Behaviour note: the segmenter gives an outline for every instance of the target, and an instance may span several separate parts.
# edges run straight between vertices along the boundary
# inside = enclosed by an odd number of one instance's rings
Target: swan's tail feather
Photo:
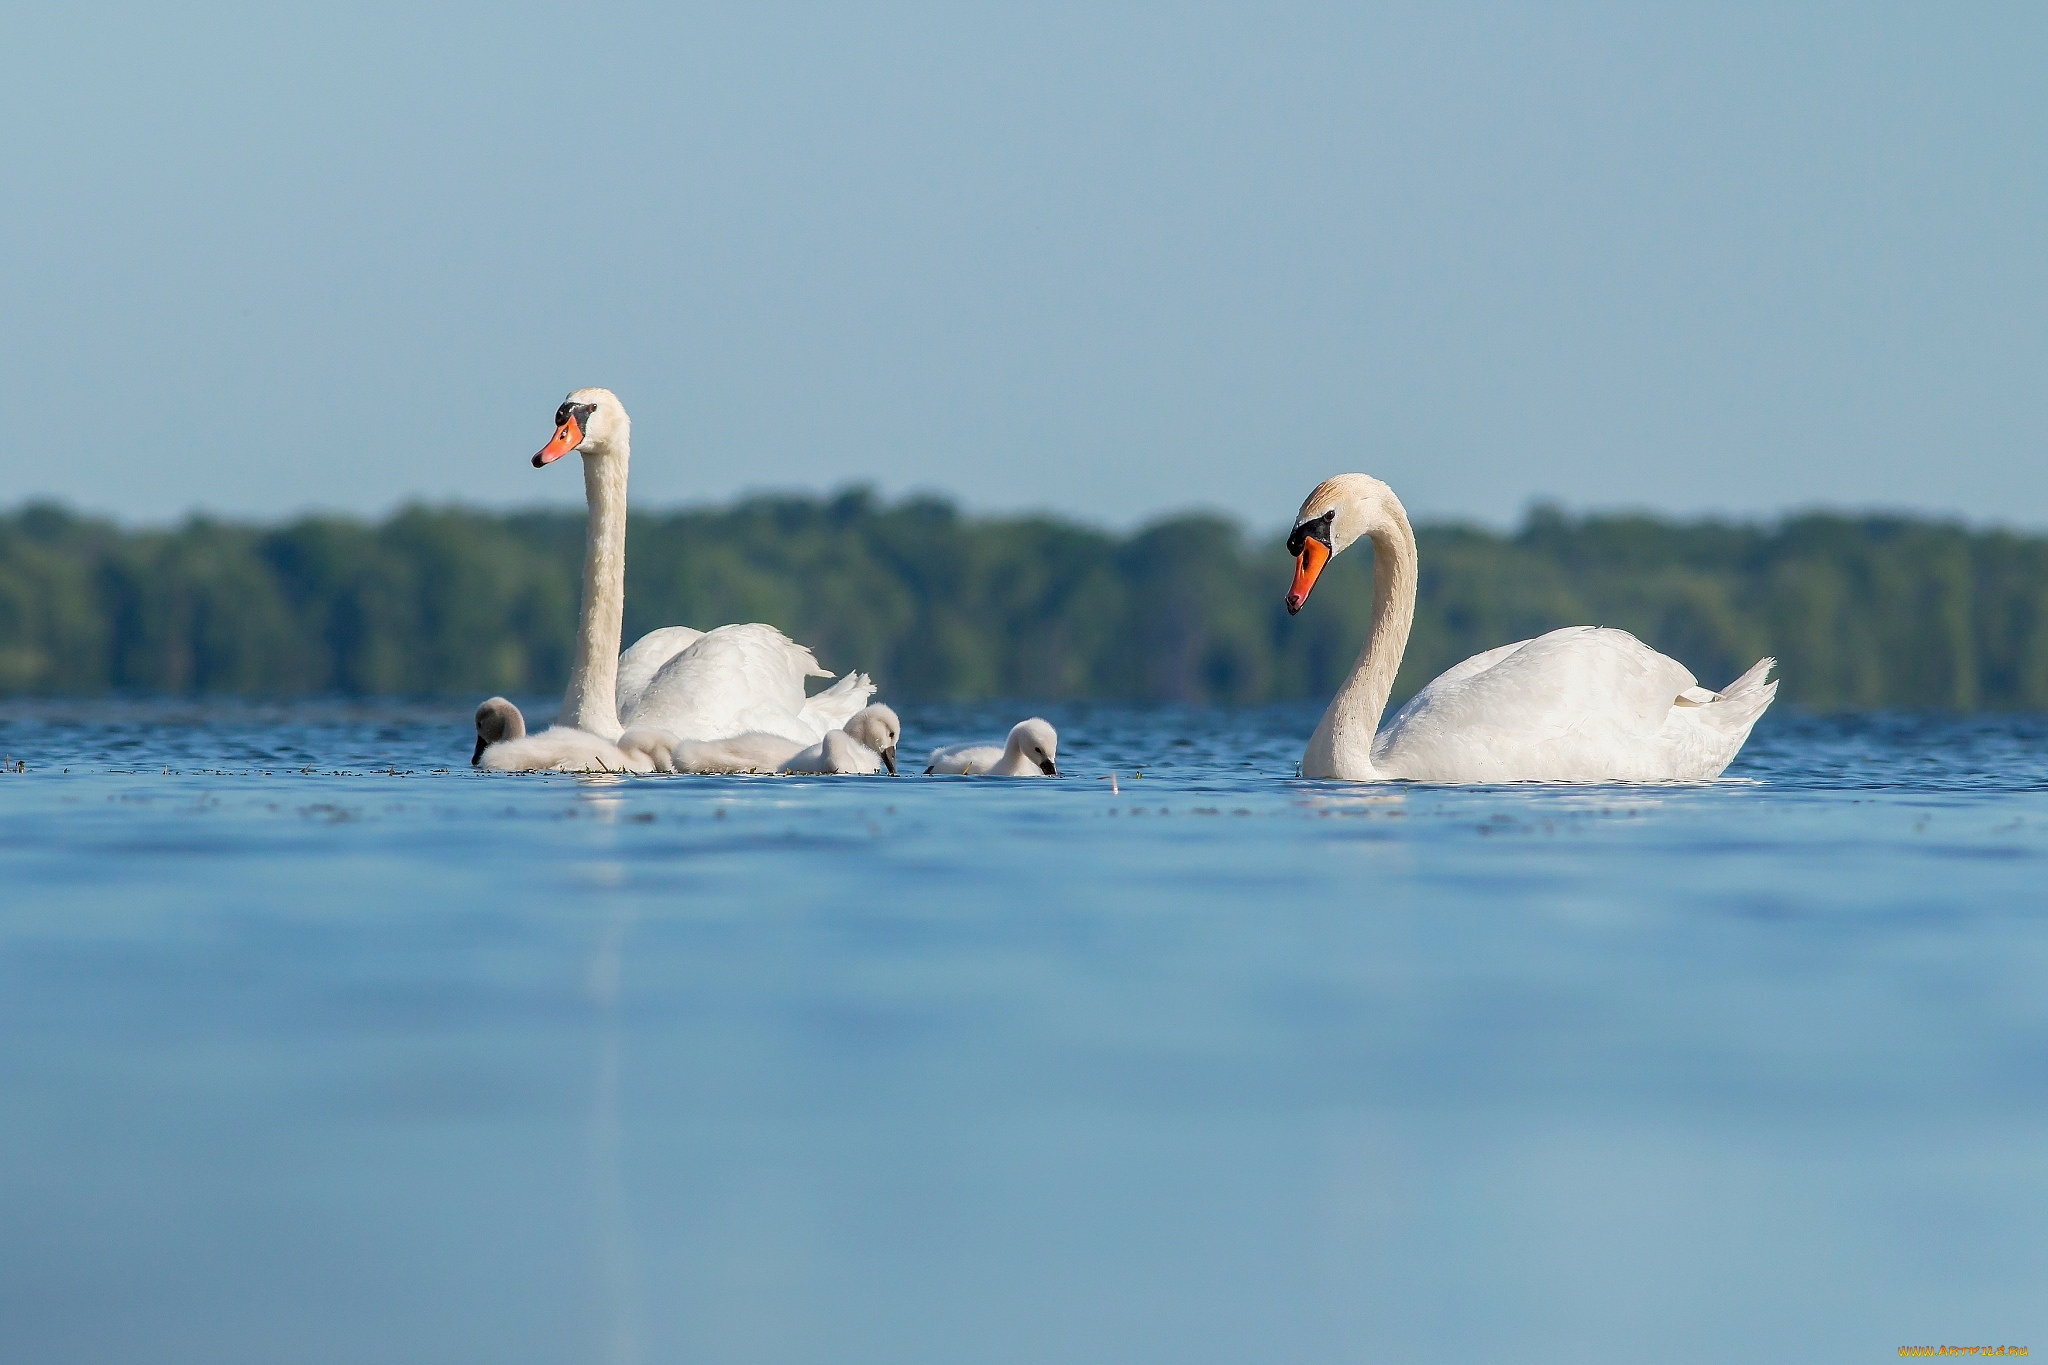
[[[1727,730],[1744,736],[1773,701],[1779,686],[1777,680],[1766,681],[1767,675],[1776,665],[1776,659],[1766,656],[1723,689],[1705,709],[1705,715]]]
[[[1764,685],[1765,676],[1778,664],[1774,657],[1766,657],[1761,659],[1739,677],[1720,691],[1719,699],[1726,700]],[[1776,684],[1771,682],[1770,686],[1774,691]]]
[[[795,653],[799,660],[805,676],[828,678],[833,676],[831,671],[823,668],[816,659],[815,654],[809,647],[799,644],[772,626],[763,625],[759,628],[771,634],[784,645]]]
[[[868,676],[856,671],[850,671],[831,686],[807,699],[803,709],[804,716],[819,726],[822,733],[841,728],[866,705],[876,686]]]

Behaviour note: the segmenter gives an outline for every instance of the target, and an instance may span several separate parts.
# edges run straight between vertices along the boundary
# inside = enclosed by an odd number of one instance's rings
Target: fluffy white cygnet
[[[801,745],[780,735],[760,732],[750,732],[719,740],[684,740],[672,745],[671,754],[672,771],[701,774],[766,773],[776,771],[783,762],[799,751]]]
[[[896,748],[900,735],[900,720],[890,707],[875,703],[854,714],[842,729],[828,732],[820,742],[788,758],[781,766],[781,771],[795,773],[872,775],[885,767],[891,776],[897,775]]]
[[[654,772],[673,773],[678,771],[671,754],[678,743],[676,736],[665,730],[647,727],[641,727],[628,730],[620,736],[617,745],[630,759],[646,759]],[[634,771],[647,771],[636,767]]]
[[[501,771],[555,770],[580,772],[647,773],[655,770],[655,762],[637,741],[633,751],[577,728],[556,726],[534,735],[527,735],[523,716],[515,705],[503,697],[492,697],[479,706],[475,718],[477,740],[471,765]]]
[[[1060,775],[1056,767],[1057,735],[1053,726],[1043,718],[1033,717],[1018,723],[1011,731],[1004,745],[959,745],[937,749],[932,754],[926,773],[1009,776]]]

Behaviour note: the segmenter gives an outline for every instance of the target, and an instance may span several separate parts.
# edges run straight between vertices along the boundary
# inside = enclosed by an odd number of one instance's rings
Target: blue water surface
[[[0,712],[0,747],[28,767],[0,778],[0,1322],[8,1359],[44,1362],[1218,1362],[1875,1360],[1917,1343],[2048,1345],[2048,717],[1768,717],[1725,780],[1662,788],[1345,786],[1290,776],[1315,711],[1052,705],[1065,779],[603,777],[473,773],[463,704],[42,703]],[[906,707],[906,751],[999,734],[1032,707]]]

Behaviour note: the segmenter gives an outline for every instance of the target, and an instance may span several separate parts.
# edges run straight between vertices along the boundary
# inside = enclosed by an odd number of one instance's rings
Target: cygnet
[[[1020,722],[1012,729],[1004,745],[959,745],[937,749],[932,754],[926,773],[1007,776],[1059,775],[1056,765],[1057,735],[1053,726],[1043,718],[1033,717]]]
[[[672,745],[671,758],[673,771],[702,774],[766,773],[775,771],[803,746],[776,734],[749,732],[719,740],[684,740]]]
[[[577,728],[556,726],[534,735],[527,735],[522,714],[514,704],[502,697],[492,697],[480,705],[474,718],[477,738],[471,766],[503,771],[654,772],[654,761],[640,746],[630,750]]]
[[[643,758],[651,765],[651,772],[674,773],[678,771],[673,761],[672,753],[678,742],[673,734],[665,730],[648,727],[639,727],[625,731],[617,741],[617,747],[631,759]],[[649,771],[636,767],[635,771]]]
[[[897,775],[896,749],[900,734],[900,720],[891,708],[881,703],[867,706],[850,718],[842,729],[828,732],[820,742],[790,757],[781,766],[781,771],[795,773],[838,774],[873,774],[885,767],[891,776]]]

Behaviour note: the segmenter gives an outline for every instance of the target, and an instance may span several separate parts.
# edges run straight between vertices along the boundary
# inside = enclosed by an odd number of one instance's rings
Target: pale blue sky
[[[410,498],[576,502],[574,473],[526,466],[565,390],[588,383],[617,388],[635,417],[635,502],[654,507],[763,487],[940,489],[977,508],[1045,507],[1117,525],[1191,505],[1279,524],[1318,477],[1354,467],[1387,477],[1418,514],[1511,521],[1529,501],[1755,514],[1806,505],[1918,507],[2048,526],[2048,8],[1303,5],[389,6],[307,8],[53,5],[9,13],[0,97],[0,381],[16,435],[0,505],[41,494],[148,522],[196,508],[266,516],[308,507],[379,511]]]

